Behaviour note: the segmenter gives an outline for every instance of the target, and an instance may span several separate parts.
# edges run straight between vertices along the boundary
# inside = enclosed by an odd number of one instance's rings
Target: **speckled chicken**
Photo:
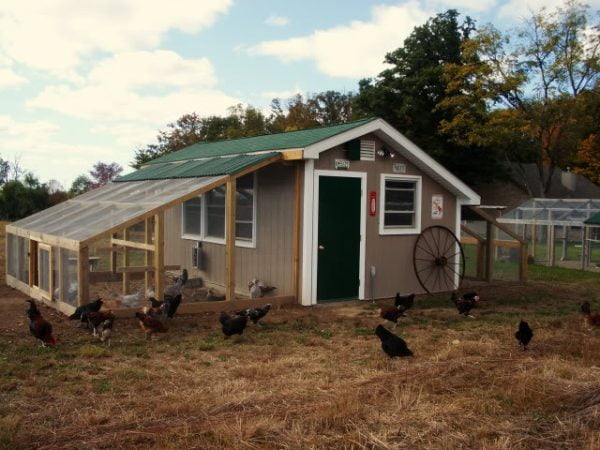
[[[479,295],[474,292],[469,292],[460,296],[455,290],[451,296],[451,300],[456,306],[459,313],[460,314],[470,318],[476,318],[470,314],[471,309],[476,307],[480,299]]]
[[[267,304],[260,307],[253,308],[249,308],[244,310],[238,311],[236,314],[240,316],[247,316],[254,324],[258,324],[259,320],[266,316],[269,311],[271,307],[271,304]]]

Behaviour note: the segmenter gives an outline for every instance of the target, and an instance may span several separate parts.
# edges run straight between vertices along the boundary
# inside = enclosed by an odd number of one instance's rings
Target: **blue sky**
[[[77,174],[86,173],[96,161],[118,162],[128,170],[136,147],[154,142],[157,131],[185,113],[195,112],[201,115],[224,114],[229,106],[240,103],[267,109],[272,98],[325,90],[354,91],[360,78],[377,75],[383,68],[382,61],[385,53],[399,47],[414,27],[439,12],[452,8],[477,20],[477,24],[492,22],[501,29],[511,27],[543,4],[550,7],[560,4],[560,0],[413,0],[409,1],[337,0],[270,1],[264,0],[78,0],[9,0],[0,2],[0,156],[8,160],[18,159],[22,168],[35,172],[44,182],[54,178],[68,188]],[[600,0],[587,2],[597,10]]]

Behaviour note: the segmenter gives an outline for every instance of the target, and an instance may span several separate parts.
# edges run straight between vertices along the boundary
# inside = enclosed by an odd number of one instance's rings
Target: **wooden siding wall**
[[[456,206],[456,197],[434,181],[400,155],[396,154],[394,158],[383,158],[377,155],[375,161],[350,161],[350,171],[367,172],[367,191],[363,208],[368,208],[368,192],[377,191],[377,216],[366,216],[366,250],[365,279],[366,283],[365,296],[371,298],[370,266],[374,265],[376,270],[374,298],[392,297],[397,292],[407,293],[411,292],[424,293],[417,280],[413,265],[413,248],[418,235],[379,235],[379,206],[381,173],[393,174],[392,165],[396,163],[406,164],[406,175],[422,175],[421,230],[433,225],[442,225],[456,232],[455,228]],[[334,160],[338,158],[346,159],[347,155],[342,146],[323,152],[315,163],[315,170],[335,170]],[[432,195],[442,194],[444,199],[444,209],[443,218],[439,220],[431,219],[431,205]],[[376,135],[369,134],[361,138],[375,141],[377,150],[383,144]]]
[[[282,163],[272,165],[259,170],[257,177],[257,201],[256,248],[248,248],[236,246],[235,261],[236,292],[248,295],[247,282],[254,277],[277,287],[276,295],[294,295],[293,278],[293,246],[294,178],[295,166]],[[203,259],[202,270],[196,270],[192,265],[192,250],[196,245],[196,241],[181,238],[181,206],[177,206],[165,212],[165,265],[178,264],[188,269],[191,277],[202,277],[205,282],[219,286],[224,286],[225,257],[225,245],[206,242],[202,242],[202,253]]]

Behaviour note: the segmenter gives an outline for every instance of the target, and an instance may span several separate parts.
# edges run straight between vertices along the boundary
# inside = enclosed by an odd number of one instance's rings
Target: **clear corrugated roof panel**
[[[112,183],[106,185],[11,224],[14,227],[78,241],[84,241],[145,214],[161,206],[176,200],[213,183],[226,180],[227,176],[217,176],[213,177],[139,181]]]
[[[584,222],[592,216],[600,211],[600,199],[540,199],[534,198],[527,201],[518,207],[508,212],[499,218],[499,222],[507,223],[526,224],[553,225],[582,226]]]

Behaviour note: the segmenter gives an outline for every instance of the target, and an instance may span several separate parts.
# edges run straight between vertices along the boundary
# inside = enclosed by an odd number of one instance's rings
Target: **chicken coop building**
[[[462,254],[455,236],[460,236],[461,205],[479,205],[478,195],[384,120],[372,118],[339,125],[247,138],[196,144],[151,161],[138,170],[96,189],[7,226],[7,284],[68,313],[111,285],[125,295],[152,286],[155,292],[164,292],[166,271],[187,268],[193,286],[209,287],[224,295],[224,302],[200,298],[182,303],[181,310],[187,312],[227,308],[222,303],[251,305],[265,300],[248,298],[248,281],[255,278],[276,287],[270,303],[297,302],[305,306],[334,299],[391,297],[397,292],[451,291],[459,280]]]

